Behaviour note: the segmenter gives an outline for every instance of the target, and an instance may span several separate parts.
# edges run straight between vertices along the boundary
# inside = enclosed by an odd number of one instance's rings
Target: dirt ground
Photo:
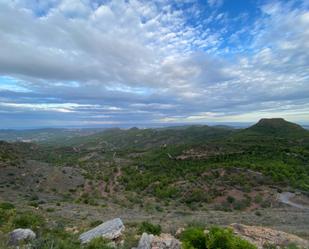
[[[55,211],[47,214],[50,220],[65,220],[68,227],[76,226],[81,228],[88,225],[93,221],[99,220],[103,222],[109,219],[119,217],[123,220],[125,224],[145,221],[146,220],[155,223],[160,223],[164,230],[167,232],[175,233],[178,228],[191,224],[201,225],[207,227],[215,225],[225,226],[234,223],[240,223],[248,225],[265,226],[297,235],[305,239],[309,239],[309,210],[295,208],[282,205],[283,207],[260,209],[258,214],[254,211],[240,211],[226,212],[213,210],[205,211],[198,211],[184,212],[180,211],[156,212],[147,212],[143,210],[123,208],[114,206],[100,207],[78,204],[63,203],[61,207],[55,207]]]

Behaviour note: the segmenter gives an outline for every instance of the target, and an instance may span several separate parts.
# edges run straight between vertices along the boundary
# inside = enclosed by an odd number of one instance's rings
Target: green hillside
[[[87,198],[97,198],[97,187],[104,186],[104,196],[115,192],[125,200],[132,204],[136,199],[155,198],[160,202],[164,201],[173,205],[188,205],[192,207],[219,203],[227,208],[246,208],[252,206],[245,196],[262,191],[260,187],[266,189],[274,187],[278,189],[298,189],[309,192],[309,144],[306,138],[309,132],[295,124],[279,119],[263,119],[256,124],[246,129],[238,130],[222,127],[196,126],[162,129],[142,129],[134,128],[126,130],[118,129],[110,129],[86,136],[78,136],[54,145],[48,145],[24,143],[11,144],[24,160],[34,160],[48,163],[53,166],[60,167],[73,167],[82,170],[84,178],[93,183],[87,190]],[[225,203],[225,198],[229,197],[231,191],[241,191],[237,204],[229,205]],[[266,194],[264,200],[265,204],[268,198]],[[83,190],[79,195],[84,196]]]
[[[270,119],[262,119],[257,123],[249,128],[245,129],[241,132],[244,135],[252,135],[267,136],[285,138],[297,139],[302,138],[308,138],[309,136],[309,131],[305,129],[299,125],[291,122],[289,122],[281,118],[274,118]]]
[[[213,127],[204,125],[206,126],[198,126],[174,127],[162,129],[143,129],[133,128],[125,130],[123,129],[108,129],[102,132],[91,135],[90,136],[78,137],[66,141],[65,145],[86,147],[97,146],[101,148],[119,150],[128,150],[132,149],[145,150],[162,146],[179,144],[177,145],[202,144],[212,139],[216,139],[228,136],[236,130],[226,127]]]

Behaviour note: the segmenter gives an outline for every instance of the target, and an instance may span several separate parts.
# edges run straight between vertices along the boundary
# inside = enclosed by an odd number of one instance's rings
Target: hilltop
[[[281,118],[274,118],[268,119],[264,118],[259,121],[259,122],[244,131],[255,132],[259,134],[275,136],[284,137],[292,137],[296,138],[297,137],[308,136],[309,132],[305,129],[299,125],[291,122],[289,122]]]

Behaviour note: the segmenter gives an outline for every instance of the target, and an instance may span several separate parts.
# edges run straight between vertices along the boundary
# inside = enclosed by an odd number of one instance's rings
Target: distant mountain
[[[105,131],[82,137],[76,137],[66,141],[65,145],[88,147],[92,146],[104,148],[123,149],[146,149],[158,147],[166,145],[202,144],[212,139],[224,138],[228,136],[235,131],[229,127],[229,129],[221,127],[213,127],[205,125],[199,126],[189,126],[175,127],[160,129],[143,129],[133,128],[125,130],[119,129],[106,129]]]
[[[46,128],[42,129],[38,129],[20,130],[0,130],[0,140],[12,142],[16,141],[27,142],[40,142],[44,143],[46,142],[51,143],[55,143],[75,137],[91,135],[92,134],[102,131],[102,129],[89,128],[81,129],[75,129],[55,128]]]
[[[272,136],[286,138],[300,138],[309,137],[309,131],[305,129],[299,125],[285,120],[282,118],[272,118],[268,119],[264,118],[259,121],[259,122],[252,126],[248,128],[241,131],[242,136],[243,135],[253,135],[268,136]]]

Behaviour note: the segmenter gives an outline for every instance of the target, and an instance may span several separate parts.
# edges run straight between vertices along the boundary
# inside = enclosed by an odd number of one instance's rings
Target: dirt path
[[[305,206],[301,204],[296,203],[290,200],[291,198],[295,197],[295,194],[290,192],[283,192],[278,195],[278,200],[283,203],[291,206],[294,207],[301,209],[308,209],[309,211],[309,207]]]
[[[115,186],[118,185],[118,178],[122,176],[122,172],[120,167],[118,165],[117,167],[117,171],[114,175],[113,180],[109,182],[109,190],[110,194],[113,194],[115,191]]]

